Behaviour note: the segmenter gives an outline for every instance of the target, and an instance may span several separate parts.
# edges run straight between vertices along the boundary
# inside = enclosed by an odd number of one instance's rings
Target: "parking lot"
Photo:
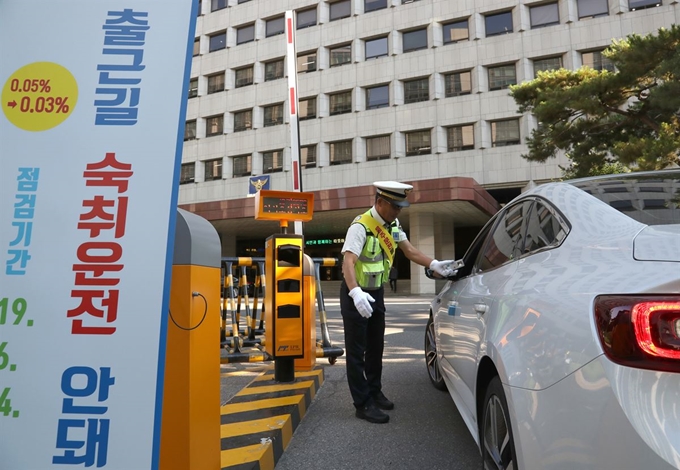
[[[323,368],[325,380],[276,466],[277,470],[297,470],[303,468],[352,469],[475,469],[481,466],[477,448],[448,394],[437,390],[431,385],[425,367],[423,345],[428,306],[431,296],[398,296],[386,294],[387,322],[383,375],[383,391],[395,404],[395,409],[389,412],[391,421],[386,424],[373,424],[355,418],[346,378],[344,357],[340,357],[333,366],[325,359],[317,359],[317,366]],[[223,365],[223,402],[262,373],[266,364],[245,364]],[[338,298],[326,295],[326,305],[330,334],[334,345],[344,347],[342,325]]]

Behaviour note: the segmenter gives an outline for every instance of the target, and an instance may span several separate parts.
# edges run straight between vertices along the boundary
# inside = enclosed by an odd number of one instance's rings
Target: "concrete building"
[[[614,39],[633,33],[646,34],[678,22],[677,0],[562,0],[554,1],[464,0],[201,0],[190,83],[179,205],[210,220],[221,235],[223,256],[263,256],[264,238],[279,231],[277,223],[253,220],[253,198],[248,197],[251,176],[269,175],[271,189],[292,190],[283,14],[287,10],[295,11],[302,174],[302,190],[316,193],[315,217],[304,229],[309,255],[338,257],[348,224],[373,203],[373,180],[396,180],[415,184],[411,206],[399,216],[413,244],[440,259],[459,257],[477,231],[499,207],[527,187],[561,176],[562,157],[540,165],[521,158],[528,150],[525,143],[536,123],[531,115],[520,115],[507,87],[533,78],[538,70],[587,65],[597,68],[612,67],[601,53]],[[433,293],[436,287],[417,266],[413,267],[403,257],[397,258],[402,287],[413,293]],[[339,281],[340,268],[326,269],[321,278]]]

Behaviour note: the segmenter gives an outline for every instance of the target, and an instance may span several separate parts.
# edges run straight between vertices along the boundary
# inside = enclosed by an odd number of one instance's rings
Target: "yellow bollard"
[[[220,470],[220,309],[220,241],[214,228],[205,219],[178,208],[174,257],[173,263],[167,338],[161,437],[160,470]]]

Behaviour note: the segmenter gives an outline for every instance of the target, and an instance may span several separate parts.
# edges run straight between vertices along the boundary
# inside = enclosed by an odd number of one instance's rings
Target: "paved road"
[[[356,418],[347,383],[344,357],[339,358],[335,365],[329,365],[326,359],[319,359],[318,364],[324,367],[325,381],[313,403],[295,433],[293,439],[276,466],[276,470],[295,470],[317,468],[328,470],[411,470],[430,469],[465,470],[481,468],[479,452],[447,392],[438,391],[430,383],[426,370],[423,351],[424,331],[427,319],[427,307],[432,297],[399,297],[387,294],[387,325],[383,375],[383,391],[395,404],[395,409],[389,412],[391,421],[387,424],[373,424]],[[332,343],[344,348],[342,325],[338,299],[326,298],[326,304]]]

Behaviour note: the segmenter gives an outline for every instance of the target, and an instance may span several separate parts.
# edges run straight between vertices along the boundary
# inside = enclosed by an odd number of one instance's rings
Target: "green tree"
[[[511,87],[511,95],[518,105],[521,113],[529,112],[535,115],[540,124],[526,141],[530,152],[522,156],[530,161],[545,162],[562,149],[573,164],[565,173],[569,176],[585,176],[617,171],[624,167],[639,170],[661,169],[673,164],[680,164],[680,27],[674,25],[669,29],[660,29],[657,34],[642,36],[635,34],[614,42],[604,53],[616,67],[616,72],[597,71],[589,67],[582,67],[575,71],[563,69],[542,72],[533,80]]]

